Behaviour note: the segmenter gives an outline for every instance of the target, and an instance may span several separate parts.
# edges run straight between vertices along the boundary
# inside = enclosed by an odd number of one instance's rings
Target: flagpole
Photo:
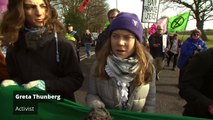
[[[116,7],[118,10],[118,0],[116,0]]]

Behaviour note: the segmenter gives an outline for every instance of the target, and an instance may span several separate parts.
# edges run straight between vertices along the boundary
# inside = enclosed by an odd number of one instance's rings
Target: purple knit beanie
[[[110,25],[109,32],[111,36],[112,31],[120,29],[123,29],[128,31],[134,34],[141,43],[143,42],[142,35],[143,37],[143,30],[142,25],[139,19],[136,14],[132,13],[123,12],[119,13],[117,17],[114,19]]]

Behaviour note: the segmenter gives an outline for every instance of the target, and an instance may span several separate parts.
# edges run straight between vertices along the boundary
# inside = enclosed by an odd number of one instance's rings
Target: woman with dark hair
[[[56,11],[50,4],[49,0],[9,0],[8,9],[3,18],[1,27],[1,31],[4,37],[3,44],[8,46],[6,58],[9,74],[11,78],[7,79],[2,82],[2,86],[17,85],[21,85],[27,88],[37,87],[53,94],[58,94],[62,97],[71,100],[75,100],[73,93],[81,87],[83,81],[83,77],[77,57],[74,49],[71,44],[64,39],[65,33],[63,25],[59,22],[57,18],[58,16]]]

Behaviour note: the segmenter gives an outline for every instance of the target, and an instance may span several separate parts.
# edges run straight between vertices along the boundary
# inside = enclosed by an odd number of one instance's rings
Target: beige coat
[[[122,109],[122,107],[120,103],[120,93],[115,79],[103,80],[98,79],[95,77],[94,76],[94,69],[96,65],[94,63],[92,68],[89,80],[89,88],[88,93],[86,97],[86,102],[88,106],[93,107],[104,107],[104,106],[108,109]],[[155,78],[155,74],[154,72],[153,79],[153,80],[151,84],[149,84],[138,86],[134,86],[134,85],[130,83],[129,93],[129,97],[126,110],[132,111],[143,112],[155,112],[155,97],[156,91]]]

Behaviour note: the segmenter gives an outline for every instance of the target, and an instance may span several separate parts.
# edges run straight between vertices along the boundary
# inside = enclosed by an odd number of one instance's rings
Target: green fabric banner
[[[21,87],[15,86],[11,86],[7,87],[0,87],[0,119],[3,120],[84,120],[90,110],[90,108],[86,106],[75,103],[65,99],[57,100],[55,95],[48,94],[42,91],[36,90],[38,89],[33,89],[27,90]],[[159,114],[143,113],[126,111],[114,110],[109,110],[110,113],[113,118],[113,120],[206,120],[204,119],[194,118],[190,117],[186,117],[173,115]],[[44,99],[44,97],[41,101],[42,96],[47,96],[48,95],[49,99]]]
[[[182,14],[174,16],[170,18],[169,17],[168,29],[168,33],[171,33],[181,31],[185,31],[188,21],[189,15],[190,15],[190,11],[188,12],[186,12]]]

